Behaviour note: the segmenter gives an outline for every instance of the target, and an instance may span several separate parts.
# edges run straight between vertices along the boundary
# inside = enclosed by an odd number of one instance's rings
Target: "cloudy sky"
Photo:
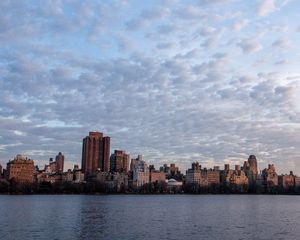
[[[72,0],[14,1],[0,0],[0,164],[4,165],[18,153],[34,159],[41,167],[51,157],[62,151],[65,155],[68,166],[81,162],[82,139],[91,131],[101,131],[111,137],[111,149],[126,149],[132,156],[141,153],[147,161],[157,167],[165,163],[175,162],[184,170],[190,166],[192,161],[198,161],[205,166],[241,163],[251,154],[256,154],[261,169],[272,163],[276,164],[279,173],[288,172],[291,168],[300,175],[300,22],[300,6],[297,0],[207,0],[185,1],[174,0],[128,1],[86,1]]]

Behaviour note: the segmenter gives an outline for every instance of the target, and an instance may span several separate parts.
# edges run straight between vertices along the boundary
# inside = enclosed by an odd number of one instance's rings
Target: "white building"
[[[138,158],[134,159],[131,160],[132,178],[133,176],[133,186],[138,187],[140,187],[144,185],[144,184],[148,184],[150,181],[150,177],[149,168],[146,162],[142,160],[142,156],[140,155],[139,154]]]

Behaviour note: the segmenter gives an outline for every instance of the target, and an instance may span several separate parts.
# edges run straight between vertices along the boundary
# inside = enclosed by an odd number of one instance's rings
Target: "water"
[[[270,196],[248,195],[131,195],[107,195],[103,196],[69,195],[41,195],[37,196],[0,196],[0,239],[135,239],[257,239],[299,239],[300,231],[298,225],[300,221],[300,196]]]

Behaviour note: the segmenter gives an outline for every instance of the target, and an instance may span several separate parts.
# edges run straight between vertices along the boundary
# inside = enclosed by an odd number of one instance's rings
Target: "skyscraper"
[[[257,164],[257,160],[255,155],[250,155],[248,159],[250,169],[254,175],[257,175],[258,173]]]
[[[59,153],[56,157],[56,164],[57,172],[59,173],[63,173],[64,167],[64,156],[60,151]]]
[[[250,187],[252,184],[252,186],[256,184],[256,181],[258,173],[257,160],[255,155],[250,155],[247,162],[246,160],[244,163],[243,170],[245,171],[247,178],[248,176]]]
[[[93,173],[99,170],[103,172],[109,172],[109,168],[110,146],[110,137],[106,136],[107,137],[103,137],[103,133],[99,132],[89,132],[89,136],[88,136],[83,139],[82,154],[82,172],[88,174]]]

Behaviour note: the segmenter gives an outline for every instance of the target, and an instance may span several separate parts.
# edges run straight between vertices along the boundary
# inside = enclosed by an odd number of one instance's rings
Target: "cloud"
[[[257,14],[260,16],[266,16],[272,12],[274,12],[276,9],[276,0],[260,0],[257,6]]]
[[[272,43],[272,47],[276,48],[280,48],[284,49],[292,47],[291,46],[291,44],[289,40],[285,39],[281,39],[283,38],[279,39],[275,41]]]
[[[231,2],[233,0],[200,0],[199,3],[200,4],[222,4]]]
[[[224,161],[235,163],[245,160],[248,154],[256,154],[262,165],[273,161],[280,171],[286,171],[283,160],[294,163],[298,167],[300,142],[296,135],[299,130],[299,73],[297,63],[298,46],[294,44],[295,36],[288,30],[297,28],[298,15],[290,11],[288,23],[280,20],[290,9],[284,8],[286,12],[274,11],[274,18],[255,18],[250,10],[252,5],[248,2],[226,1],[192,1],[188,3],[180,1],[165,2],[158,6],[152,3],[134,5],[129,2],[112,1],[108,4],[104,1],[74,1],[50,1],[33,6],[23,1],[0,1],[0,41],[3,46],[0,50],[0,149],[2,166],[17,153],[26,154],[41,165],[60,151],[64,153],[68,162],[80,163],[82,138],[92,130],[102,131],[112,137],[112,149],[125,149],[132,155],[143,153],[147,161],[157,166],[175,161],[184,170],[194,161],[200,161],[208,165],[223,165]],[[267,60],[254,66],[261,57]],[[263,46],[271,46],[263,51]],[[271,11],[264,10],[263,15]]]
[[[240,31],[249,24],[249,20],[245,19],[242,19],[242,20],[235,22],[233,26],[233,29],[237,31]]]
[[[247,39],[242,39],[238,44],[242,49],[244,53],[254,53],[261,50],[262,49],[262,45],[258,42],[259,41],[253,38],[249,38]]]
[[[148,25],[149,24],[153,21],[155,21],[163,17],[168,14],[168,10],[167,8],[163,8],[155,7],[157,8],[146,9],[142,11],[138,17],[132,19],[126,23],[126,26],[128,30],[137,30]]]

